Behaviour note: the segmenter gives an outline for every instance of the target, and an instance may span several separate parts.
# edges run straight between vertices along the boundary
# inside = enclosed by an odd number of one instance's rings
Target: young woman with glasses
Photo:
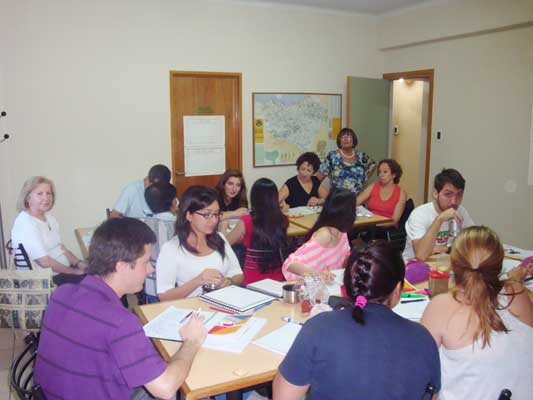
[[[176,222],[176,236],[162,246],[156,265],[156,273],[157,291],[159,299],[163,301],[196,296],[201,294],[203,285],[215,285],[222,287],[234,284],[238,285],[242,284],[243,276],[238,261],[231,247],[223,236],[217,231],[220,214],[220,209],[217,199],[217,193],[214,189],[204,186],[191,186],[185,192],[181,201]]]

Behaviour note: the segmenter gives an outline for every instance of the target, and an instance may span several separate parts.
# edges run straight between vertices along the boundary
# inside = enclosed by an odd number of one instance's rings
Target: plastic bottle
[[[322,280],[319,275],[315,275],[313,278],[316,289],[315,294],[315,300],[313,304],[328,304],[329,296],[329,292],[325,284]]]

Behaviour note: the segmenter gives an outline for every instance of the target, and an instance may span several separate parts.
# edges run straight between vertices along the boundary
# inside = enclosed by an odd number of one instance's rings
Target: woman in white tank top
[[[451,266],[455,275],[456,287],[452,292],[434,297],[426,309],[421,322],[432,334],[440,348],[442,383],[439,399],[443,400],[497,400],[502,389],[509,389],[512,393],[512,400],[532,399],[533,392],[533,294],[524,287],[523,282],[526,275],[533,272],[533,264],[517,267],[508,273],[509,279],[500,280],[504,253],[502,245],[496,234],[487,227],[474,226],[463,230],[454,242],[451,254]]]

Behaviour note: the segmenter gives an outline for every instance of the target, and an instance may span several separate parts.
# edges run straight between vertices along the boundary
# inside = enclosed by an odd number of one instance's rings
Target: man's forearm
[[[170,376],[174,377],[175,389],[174,391],[177,391],[184,381],[188,375],[193,361],[196,354],[200,347],[200,344],[192,343],[191,341],[187,341],[182,344],[180,349],[174,355],[171,359],[168,365],[168,371]]]
[[[439,218],[437,217],[430,226],[423,237],[413,242],[415,256],[418,260],[423,261],[427,260],[433,253],[434,248],[437,235],[439,231],[441,223]]]

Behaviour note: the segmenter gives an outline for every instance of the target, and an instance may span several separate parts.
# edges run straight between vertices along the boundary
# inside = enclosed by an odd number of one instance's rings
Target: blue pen
[[[415,299],[403,300],[402,299],[400,303],[402,304],[418,302],[426,301],[426,299],[425,299],[419,298],[421,299]]]
[[[289,317],[284,316],[283,318],[282,316],[282,320],[289,323],[293,323],[299,325],[301,325],[302,327],[303,324]]]

